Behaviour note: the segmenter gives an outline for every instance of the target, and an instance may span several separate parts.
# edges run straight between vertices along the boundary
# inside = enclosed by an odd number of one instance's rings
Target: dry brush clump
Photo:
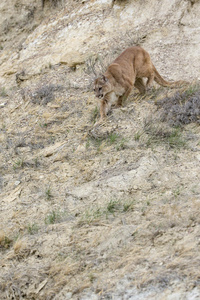
[[[30,100],[32,103],[42,105],[47,105],[47,104],[55,99],[55,93],[60,91],[63,90],[63,87],[58,85],[50,84],[42,84],[44,85],[40,86],[34,90],[26,89],[22,89],[21,92],[22,96],[24,100]]]
[[[167,122],[172,126],[179,126],[187,124],[194,122],[200,124],[200,83],[192,85],[190,87],[185,90],[181,91],[177,91],[173,96],[167,97],[161,100],[156,103],[158,107],[162,109],[161,118],[161,120]]]
[[[58,4],[58,3],[62,3],[62,0],[41,0],[43,9],[46,4],[47,3],[48,3],[52,6],[56,7]]]
[[[181,88],[175,92],[170,92],[170,96],[165,97],[158,101],[154,99],[155,103],[159,110],[150,113],[144,120],[143,128],[137,131],[134,136],[135,141],[142,141],[145,145],[150,146],[160,145],[162,144],[170,148],[182,148],[187,147],[187,140],[184,134],[184,130],[183,126],[192,123],[200,124],[200,86],[198,82],[189,86]],[[163,92],[160,88],[156,97],[160,98]],[[148,97],[150,99],[154,98],[154,90]]]

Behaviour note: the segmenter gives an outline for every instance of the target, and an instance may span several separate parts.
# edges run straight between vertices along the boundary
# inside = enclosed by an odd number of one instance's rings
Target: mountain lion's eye
[[[102,87],[99,87],[99,91],[103,90],[102,89]]]

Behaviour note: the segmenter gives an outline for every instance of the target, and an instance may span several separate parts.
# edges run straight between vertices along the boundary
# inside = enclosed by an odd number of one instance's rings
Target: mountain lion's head
[[[108,79],[109,78],[106,78],[103,74],[102,76],[96,79],[94,85],[94,90],[96,97],[101,99],[105,97],[105,95],[111,92],[112,91],[112,87]]]

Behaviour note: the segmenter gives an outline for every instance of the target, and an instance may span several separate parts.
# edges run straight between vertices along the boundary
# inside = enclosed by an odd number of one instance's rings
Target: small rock
[[[15,181],[14,185],[17,186],[22,182],[19,181]]]
[[[196,157],[200,162],[200,154],[197,154]]]
[[[76,152],[84,152],[86,149],[86,144],[84,143],[85,144],[81,144],[77,147]]]

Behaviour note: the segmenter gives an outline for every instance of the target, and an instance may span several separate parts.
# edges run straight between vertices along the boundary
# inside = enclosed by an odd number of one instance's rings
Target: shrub
[[[193,85],[183,92],[177,91],[173,96],[164,98],[156,103],[160,109],[161,107],[162,109],[161,119],[162,121],[166,121],[172,126],[178,126],[188,124],[194,122],[200,124],[200,86],[198,85]]]

